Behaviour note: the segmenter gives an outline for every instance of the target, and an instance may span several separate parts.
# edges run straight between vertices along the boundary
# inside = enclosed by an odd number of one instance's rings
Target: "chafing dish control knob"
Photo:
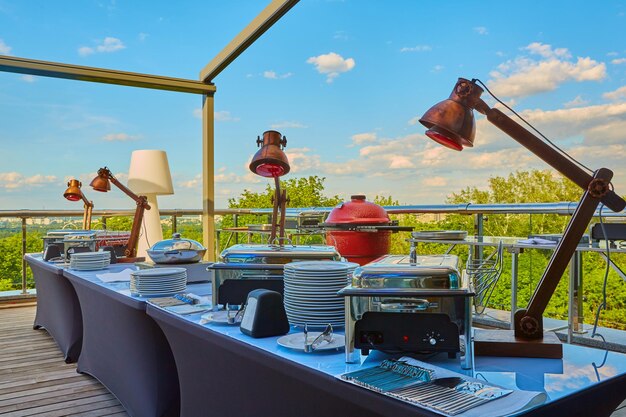
[[[431,337],[429,340],[430,345],[434,345],[432,346],[436,345],[437,341],[434,337]]]

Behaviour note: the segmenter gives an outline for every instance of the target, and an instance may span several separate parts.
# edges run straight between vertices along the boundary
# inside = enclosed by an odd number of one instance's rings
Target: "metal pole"
[[[510,327],[513,331],[514,327],[514,316],[517,309],[518,302],[517,301],[518,272],[518,257],[519,253],[521,253],[523,249],[519,248],[512,248],[508,250],[512,254],[511,267],[511,318]]]
[[[484,216],[482,213],[474,214],[474,234],[481,239],[484,235]],[[479,260],[483,258],[483,246],[477,246],[474,255],[474,260]]]
[[[175,233],[177,233],[177,218],[176,214],[172,214],[171,218],[172,224],[172,235]]]
[[[202,193],[203,207],[202,220],[203,238],[204,246],[208,249],[205,256],[206,261],[214,262],[216,258],[215,233],[215,213],[214,190],[214,101],[213,94],[205,94],[203,97],[202,116],[203,134],[203,186]]]
[[[236,229],[238,226],[238,214],[234,214],[233,216],[234,226]],[[238,233],[235,233],[235,244],[238,244]]]
[[[25,258],[27,247],[27,235],[26,222],[26,218],[23,217],[21,220],[22,242],[22,251],[21,249],[22,257],[22,294],[27,294],[27,264]]]

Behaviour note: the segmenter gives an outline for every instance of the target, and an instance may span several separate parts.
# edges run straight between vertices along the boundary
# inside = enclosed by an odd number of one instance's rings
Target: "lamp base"
[[[524,339],[519,337],[515,337],[513,330],[492,330],[476,329],[474,335],[474,355],[479,356],[529,357],[561,359],[563,356],[562,343],[554,333],[550,332],[544,333],[542,339]]]
[[[117,259],[117,263],[129,263],[144,262],[146,258],[144,257],[118,257]]]

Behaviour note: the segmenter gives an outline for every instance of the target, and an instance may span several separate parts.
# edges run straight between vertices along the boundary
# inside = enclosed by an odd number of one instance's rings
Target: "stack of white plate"
[[[70,268],[77,270],[98,270],[107,268],[110,263],[110,252],[104,251],[99,252],[81,252],[70,254]]]
[[[168,296],[185,291],[187,279],[187,273],[185,268],[153,268],[141,270],[131,272],[130,285],[131,294],[135,296],[148,297]]]
[[[344,327],[344,297],[338,296],[337,292],[346,286],[350,281],[354,269],[360,265],[355,263],[331,261],[305,261],[285,264],[284,269],[284,302],[287,315],[290,324],[300,326],[307,325],[313,327],[325,327],[328,323],[335,327]]]

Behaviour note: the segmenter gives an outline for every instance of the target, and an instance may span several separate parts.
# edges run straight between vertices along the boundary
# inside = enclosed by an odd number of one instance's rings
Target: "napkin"
[[[133,269],[128,268],[116,273],[109,273],[97,274],[96,277],[102,281],[106,283],[117,282],[130,282],[131,274],[133,271]]]

